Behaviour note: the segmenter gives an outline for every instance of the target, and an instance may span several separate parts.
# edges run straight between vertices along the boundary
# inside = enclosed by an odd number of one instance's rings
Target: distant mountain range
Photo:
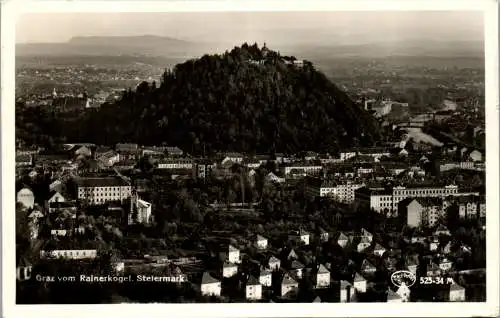
[[[162,36],[145,35],[143,36],[101,36],[75,37],[64,43],[33,43],[16,45],[17,56],[54,56],[77,55],[104,55],[115,56],[124,55],[147,56],[192,57],[207,53],[222,53],[233,48],[238,43],[200,42],[188,41]],[[321,44],[307,43],[303,42],[272,44],[285,54],[292,54],[311,59],[334,57],[374,57],[397,56],[423,56],[446,57],[484,57],[484,43],[480,41],[449,41],[445,39],[441,41],[420,39],[413,40],[356,44],[331,43]]]

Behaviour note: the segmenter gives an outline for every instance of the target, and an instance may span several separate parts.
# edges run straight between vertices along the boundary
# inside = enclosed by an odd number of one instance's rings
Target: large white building
[[[397,216],[398,206],[400,202],[408,198],[415,198],[434,197],[443,198],[450,196],[462,196],[469,195],[472,193],[459,192],[457,185],[449,185],[445,186],[415,186],[409,187],[397,186],[390,189],[385,189],[381,188],[373,189],[364,188],[357,191],[355,195],[356,199],[368,203],[370,208],[379,213],[387,213],[387,216]]]
[[[124,180],[118,177],[102,177],[98,178],[79,178],[75,180],[77,187],[77,196],[79,200],[85,201],[90,204],[103,204],[107,202],[118,201],[124,202],[123,201],[131,197],[132,193],[132,189],[130,184]]]
[[[345,203],[350,203],[354,201],[355,197],[355,190],[356,190],[364,186],[364,184],[356,183],[349,181],[340,182],[338,181],[332,181],[322,180],[319,178],[309,178],[307,185],[307,194],[313,197],[323,197],[327,196],[335,198],[340,202]]]
[[[58,250],[51,250],[50,251],[42,250],[40,252],[40,258],[44,259],[48,258],[71,259],[93,259],[97,257],[97,250],[93,249],[64,249]]]
[[[193,167],[193,161],[190,159],[180,159],[166,158],[168,159],[163,159],[158,162],[158,168],[161,169],[192,169]]]
[[[298,175],[302,176],[311,175],[319,175],[323,168],[323,166],[319,164],[299,163],[293,163],[282,166],[280,169],[286,178],[292,175]]]

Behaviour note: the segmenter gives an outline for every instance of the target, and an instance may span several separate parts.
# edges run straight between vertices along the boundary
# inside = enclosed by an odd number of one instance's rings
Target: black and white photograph
[[[304,303],[483,303],[495,301],[487,291],[491,276],[487,276],[487,222],[493,222],[498,235],[498,206],[489,207],[499,196],[487,188],[487,151],[491,151],[488,134],[498,138],[498,128],[486,123],[490,113],[486,81],[485,10],[336,10],[334,5],[330,10],[174,10],[166,12],[101,12],[53,11],[19,13],[15,25],[15,73],[10,138],[15,140],[10,168],[16,179],[6,184],[16,196],[8,211],[15,236],[15,282],[8,290],[17,305],[45,305],[250,303],[256,308],[267,303],[283,304]],[[497,172],[498,161],[488,160],[488,171]]]

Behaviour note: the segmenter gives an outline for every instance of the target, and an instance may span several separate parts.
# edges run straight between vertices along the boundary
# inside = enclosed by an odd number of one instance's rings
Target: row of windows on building
[[[458,193],[458,189],[418,189],[416,190],[406,190],[400,191],[402,190],[395,191],[395,195],[419,195],[440,194],[447,194]]]
[[[129,186],[123,186],[119,187],[80,187],[79,190],[80,193],[87,191],[95,191],[99,192],[106,191],[124,191],[129,190],[132,188]]]

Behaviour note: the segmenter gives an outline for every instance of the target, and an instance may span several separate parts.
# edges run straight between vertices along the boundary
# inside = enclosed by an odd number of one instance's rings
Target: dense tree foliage
[[[105,103],[99,110],[87,110],[84,115],[74,116],[38,108],[17,112],[17,135],[31,141],[53,142],[62,138],[69,141],[82,141],[100,144],[113,144],[119,142],[137,142],[143,144],[160,144],[164,142],[177,145],[196,154],[225,150],[248,152],[294,152],[306,149],[311,150],[336,152],[339,148],[357,145],[371,145],[381,137],[377,122],[358,105],[352,102],[347,95],[333,84],[309,62],[305,61],[303,66],[291,64],[295,57],[281,57],[278,52],[245,44],[221,55],[206,55],[198,59],[187,61],[164,73],[161,84],[142,82],[135,91],[129,90],[123,93],[123,97],[114,104]]]

